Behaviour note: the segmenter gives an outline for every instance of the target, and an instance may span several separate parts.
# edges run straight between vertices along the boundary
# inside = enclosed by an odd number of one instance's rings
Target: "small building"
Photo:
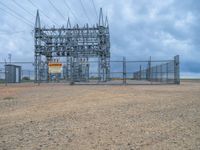
[[[12,64],[7,64],[9,65],[5,65],[5,79],[7,83],[20,83],[21,81],[21,66],[14,65]]]

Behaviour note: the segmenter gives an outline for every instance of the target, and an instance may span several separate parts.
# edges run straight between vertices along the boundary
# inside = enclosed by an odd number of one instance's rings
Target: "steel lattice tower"
[[[62,26],[61,28],[52,27],[52,28],[41,27],[39,12],[38,10],[37,12],[35,26],[35,32],[34,36],[35,42],[35,82],[39,82],[42,80],[48,81],[48,63],[55,57],[66,57],[66,64],[64,68],[65,70],[64,76],[72,82],[81,81],[87,81],[89,78],[89,68],[90,70],[89,58],[98,58],[98,81],[106,81],[110,79],[110,41],[109,26],[107,16],[104,20],[103,12],[101,7],[99,17],[99,21],[95,26],[91,27],[87,24],[80,28],[78,24],[72,27],[69,18],[68,18],[66,27]]]

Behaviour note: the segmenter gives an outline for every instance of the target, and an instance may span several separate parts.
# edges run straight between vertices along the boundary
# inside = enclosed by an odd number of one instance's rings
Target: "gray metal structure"
[[[91,27],[87,24],[82,27],[81,28],[78,24],[72,27],[69,18],[68,18],[66,27],[63,26],[59,28],[53,27],[51,28],[41,27],[39,12],[38,10],[37,12],[35,26],[35,33],[34,37],[35,41],[35,63],[34,61],[35,69],[35,82],[49,81],[48,64],[51,61],[56,57],[66,57],[66,63],[63,68],[66,69],[62,72],[66,73],[64,75],[65,79],[71,81],[71,83],[83,81],[88,81],[89,77],[89,72],[90,68],[89,59],[94,58],[98,59],[98,78],[99,82],[109,81],[110,77],[110,43],[109,26],[107,16],[104,20],[103,12],[100,8],[99,20],[97,24]]]
[[[8,83],[20,83],[21,81],[21,66],[14,65],[10,64],[6,64],[8,65],[5,65],[5,82]]]

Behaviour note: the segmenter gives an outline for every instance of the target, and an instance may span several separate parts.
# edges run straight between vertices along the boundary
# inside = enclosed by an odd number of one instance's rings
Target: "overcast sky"
[[[187,76],[200,77],[200,0],[115,0],[94,0],[96,10],[103,6],[104,13],[109,19],[111,39],[111,54],[112,60],[122,59],[123,55],[129,60],[147,60],[151,55],[153,59],[170,59],[179,53],[181,62],[181,76]],[[0,61],[2,61],[6,58],[8,58],[8,53],[12,53],[12,60],[17,61],[33,61],[34,56],[33,33],[33,28],[35,20],[36,10],[38,7],[40,10],[40,15],[42,26],[53,26],[55,23],[61,26],[66,24],[68,15],[71,19],[72,24],[78,23],[83,24],[89,22],[89,24],[93,24],[97,23],[97,16],[93,5],[92,0],[51,0],[55,7],[59,9],[59,13],[47,0],[0,0],[0,52]],[[35,7],[29,2],[31,1],[37,6]],[[86,11],[86,13],[81,5],[81,1]],[[9,8],[16,13],[12,14],[9,9]]]

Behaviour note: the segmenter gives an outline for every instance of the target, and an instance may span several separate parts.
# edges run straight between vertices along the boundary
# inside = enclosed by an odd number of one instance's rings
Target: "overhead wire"
[[[42,9],[39,9],[39,7],[34,3],[30,0],[26,0],[29,1],[30,4],[35,7],[35,8],[40,10],[41,13],[48,19],[50,19],[48,20],[52,22],[56,25],[58,25],[55,21],[50,18]]]
[[[10,15],[14,17],[23,22],[32,28],[33,28],[33,25],[28,22],[24,20],[18,16],[11,14],[14,12],[11,13],[8,11],[2,8],[0,8],[0,11],[1,9],[4,13],[5,12]]]
[[[32,22],[27,19],[17,12],[13,10],[6,5],[0,1],[0,4],[9,10],[14,13],[18,16],[24,19],[25,20],[27,20],[25,21],[31,24],[32,24]],[[32,26],[33,25],[31,25],[31,26]]]
[[[16,31],[12,32],[6,31],[1,31],[0,29],[0,34],[10,34],[8,35],[12,34],[16,34],[23,33],[28,32],[24,30],[25,31]]]
[[[94,8],[97,19],[98,19],[98,15],[97,10],[95,5],[94,0],[92,0],[92,4]]]
[[[79,22],[78,19],[78,18],[75,13],[74,13],[70,7],[67,3],[66,0],[62,0],[64,1],[64,5],[67,7],[74,17],[77,22]]]
[[[91,21],[89,17],[83,4],[82,0],[79,0],[82,8],[84,12],[86,17],[91,24]]]
[[[32,27],[32,22],[27,19],[17,12],[13,10],[3,3],[1,1],[0,4],[6,8],[13,13],[13,14],[12,14],[7,11],[6,12],[15,17],[16,17],[17,14],[19,20],[19,18],[21,18],[20,20],[24,22],[27,22],[25,23]],[[63,19],[66,19],[64,15],[60,12],[58,8],[53,4],[51,0],[48,0],[48,1],[51,5]],[[12,0],[16,5],[25,11],[30,15],[33,17],[34,17],[34,15],[26,9],[15,0]],[[76,15],[72,10],[68,4],[67,4],[66,0],[64,0],[64,5],[69,9],[71,13],[74,17],[74,18],[78,23],[78,19]],[[87,13],[86,8],[85,8],[82,0],[79,0],[82,8],[86,17],[91,24],[91,21]],[[40,9],[41,12],[44,16],[57,25],[57,23],[55,21],[51,20],[51,19],[44,11]],[[97,10],[95,5],[94,0],[92,0],[92,4],[94,8],[95,12],[95,13],[98,19],[98,17]],[[38,9],[38,7],[34,2],[33,4],[32,0],[28,0],[34,7]],[[1,10],[5,11],[4,9],[0,8]],[[16,15],[13,15],[14,13]]]
[[[57,12],[65,21],[66,18],[65,17],[59,10],[53,3],[53,2],[50,1],[52,0],[48,0],[48,1],[50,4]]]
[[[12,0],[15,4],[26,12],[33,17],[36,17],[34,15],[27,10],[20,4],[15,0]]]

